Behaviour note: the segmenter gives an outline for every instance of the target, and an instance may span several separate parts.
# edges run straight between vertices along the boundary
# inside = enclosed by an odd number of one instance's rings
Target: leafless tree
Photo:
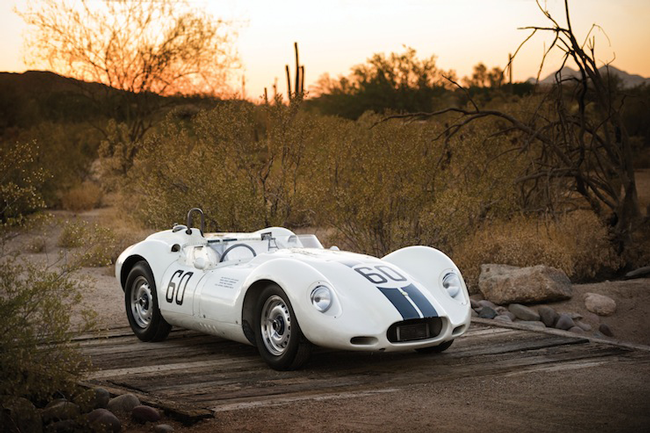
[[[229,73],[236,64],[237,58],[234,47],[235,33],[233,24],[216,18],[205,11],[194,7],[186,0],[119,0],[103,1],[81,0],[40,0],[28,2],[25,8],[17,11],[28,25],[26,44],[27,61],[33,66],[49,69],[60,74],[80,80],[100,83],[106,86],[83,86],[84,92],[96,103],[114,107],[112,115],[127,124],[125,140],[132,144],[139,141],[153,124],[153,115],[161,109],[162,99],[159,95],[219,94],[227,89]],[[130,152],[135,153],[137,147],[131,146]],[[102,125],[103,133],[108,133]]]
[[[552,184],[581,197],[595,213],[610,224],[614,240],[621,253],[632,240],[631,235],[643,220],[638,201],[633,162],[633,154],[629,136],[621,115],[624,99],[611,80],[599,70],[596,64],[594,26],[583,42],[578,41],[571,24],[568,0],[564,0],[565,24],[561,24],[538,2],[538,6],[549,22],[548,26],[524,27],[532,32],[522,43],[520,48],[538,32],[552,33],[554,38],[542,61],[542,65],[549,51],[560,49],[563,53],[563,62],[555,77],[555,85],[550,89],[541,89],[541,101],[535,110],[527,115],[512,114],[503,110],[484,110],[469,98],[471,108],[449,108],[431,113],[416,113],[390,117],[395,118],[424,118],[456,113],[455,119],[438,138],[450,141],[473,122],[490,119],[495,120],[503,126],[497,134],[512,136],[519,152],[525,152],[529,159],[527,169],[518,180],[523,191],[530,192],[548,188]],[[578,67],[578,76],[562,76],[561,70],[569,62]]]

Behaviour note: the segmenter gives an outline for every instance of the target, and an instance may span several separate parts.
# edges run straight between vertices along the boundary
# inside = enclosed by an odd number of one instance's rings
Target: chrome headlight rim
[[[311,290],[310,297],[311,302],[313,307],[319,312],[324,313],[328,311],[332,305],[333,301],[333,297],[332,290],[329,286],[322,284],[318,284]]]
[[[455,270],[451,269],[443,272],[441,280],[441,284],[446,293],[453,299],[458,299],[463,287],[460,275]]]

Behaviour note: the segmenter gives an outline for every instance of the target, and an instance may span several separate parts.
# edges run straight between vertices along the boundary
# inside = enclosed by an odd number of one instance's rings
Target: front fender
[[[462,322],[468,324],[471,318],[469,295],[464,280],[460,271],[453,261],[446,255],[440,251],[430,247],[422,246],[410,246],[389,254],[381,259],[399,267],[421,282],[426,289],[430,291],[443,307],[454,323]],[[442,279],[446,273],[451,271],[455,271],[461,280],[462,290],[458,299],[451,298],[446,292],[442,285]]]

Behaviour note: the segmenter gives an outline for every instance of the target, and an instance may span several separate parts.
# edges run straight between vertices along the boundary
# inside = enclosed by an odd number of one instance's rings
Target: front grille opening
[[[459,326],[458,326],[452,330],[452,336],[456,336],[462,334],[465,330],[466,326],[465,325],[461,325]]]
[[[378,341],[378,339],[374,337],[360,336],[356,336],[358,337],[353,337],[350,339],[350,343],[354,345],[367,346],[376,344]]]
[[[430,339],[438,336],[442,329],[442,319],[437,317],[433,318],[414,319],[398,322],[390,326],[387,332],[387,338],[392,343],[406,342]]]

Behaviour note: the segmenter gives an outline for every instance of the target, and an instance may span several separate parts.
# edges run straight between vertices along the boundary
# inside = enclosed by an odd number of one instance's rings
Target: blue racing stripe
[[[417,306],[425,317],[438,317],[437,312],[433,306],[425,296],[412,284],[402,288],[402,290],[408,293],[409,297]]]
[[[420,317],[419,313],[402,293],[399,289],[393,288],[387,288],[377,287],[396,308],[402,316],[404,320],[421,318]]]

